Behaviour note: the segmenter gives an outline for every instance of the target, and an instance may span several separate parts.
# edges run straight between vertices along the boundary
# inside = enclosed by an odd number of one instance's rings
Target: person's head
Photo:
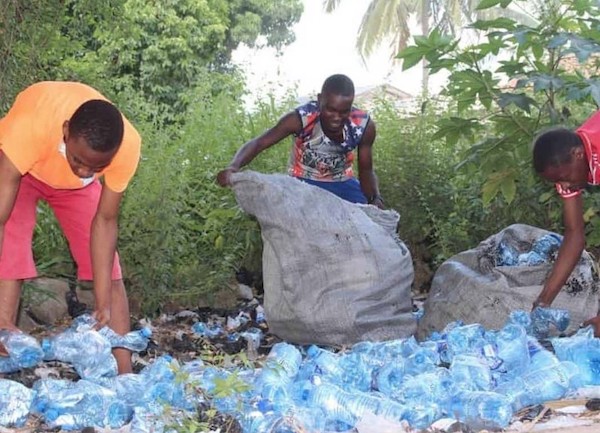
[[[122,115],[114,105],[104,100],[89,100],[81,105],[75,112],[70,119],[64,122],[63,128],[66,156],[68,162],[74,174],[82,178],[90,177],[94,174],[101,171],[109,165],[120,146],[124,135],[124,127]]]
[[[350,116],[355,91],[353,83],[351,79],[345,75],[341,74],[337,74],[329,77],[324,81],[321,91],[318,95],[318,100],[320,112],[320,119],[324,132],[336,134],[342,131],[344,123]]]
[[[560,184],[564,189],[568,189],[573,191],[585,188],[587,184],[589,172],[589,167],[586,154],[580,137],[574,131],[561,127],[559,128],[554,128],[542,133],[534,140],[533,151],[533,163],[535,171],[549,181]]]

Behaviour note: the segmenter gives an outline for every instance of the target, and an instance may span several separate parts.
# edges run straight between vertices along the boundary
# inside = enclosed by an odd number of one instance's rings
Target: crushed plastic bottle
[[[449,415],[456,419],[465,423],[474,429],[495,429],[507,427],[510,422],[513,413],[509,399],[495,392],[483,391],[460,392],[453,396],[450,406]]]
[[[21,331],[17,330],[0,329],[0,342],[5,348],[11,361],[10,363],[4,363],[4,369],[9,369],[11,365],[20,368],[27,368],[35,366],[42,361],[43,356],[43,352],[38,341],[33,337]]]
[[[560,361],[570,361],[577,365],[578,369],[577,373],[573,378],[573,386],[576,388],[593,385],[600,385],[600,339],[593,338],[593,333],[586,335],[585,331],[579,331],[575,336],[564,338],[555,338],[551,340],[553,346],[557,357]]]
[[[515,411],[524,407],[562,398],[566,393],[570,387],[572,378],[577,374],[578,370],[577,366],[570,362],[561,362],[556,364],[530,371],[521,377],[515,377],[511,381],[499,385],[495,391],[507,397],[511,403]]]
[[[131,331],[123,335],[118,334],[108,326],[104,326],[96,331],[108,340],[112,347],[124,348],[136,352],[140,352],[146,349],[152,333],[151,329],[148,327],[144,327],[138,330]],[[90,314],[83,314],[75,318],[72,327],[79,330],[88,330],[94,328],[98,322]]]
[[[41,379],[33,385],[36,392],[32,405],[35,412],[43,416],[50,426],[58,426],[65,430],[76,430],[91,426],[118,428],[124,425],[130,420],[132,413],[132,408],[118,398],[114,391],[84,379],[74,382],[64,380],[48,379]]]
[[[29,388],[17,382],[6,379],[0,379],[0,426],[7,427],[22,427],[26,422],[30,412],[34,396],[34,392]]]
[[[116,362],[111,352],[111,346],[110,342],[96,331],[91,329],[84,329],[78,330],[73,328],[69,328],[64,331],[53,336],[43,339],[41,345],[44,355],[44,360],[56,360],[72,364],[75,369],[81,378],[85,378],[109,376],[115,376],[117,371]]]
[[[548,337],[553,329],[555,329],[560,332],[564,332],[567,328],[570,322],[570,315],[568,310],[550,308],[538,307],[531,312],[531,317],[533,332],[534,336],[539,339]]]
[[[450,369],[453,380],[462,391],[488,391],[492,389],[494,385],[491,371],[488,365],[482,357],[468,354],[459,354],[453,358]]]

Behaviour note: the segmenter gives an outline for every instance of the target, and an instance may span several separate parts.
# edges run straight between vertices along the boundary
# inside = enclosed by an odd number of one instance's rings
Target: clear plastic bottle
[[[400,361],[401,362],[389,363],[378,369],[375,373],[375,388],[385,395],[397,400],[402,398],[402,385],[405,379],[404,362]]]
[[[99,334],[106,338],[110,343],[112,348],[113,347],[125,348],[132,351],[140,352],[146,349],[149,339],[153,333],[149,327],[144,327],[138,330],[131,331],[123,335],[118,334],[108,326],[105,326],[97,330]],[[88,330],[94,328],[97,323],[96,319],[92,316],[88,314],[83,314],[74,319],[72,326],[75,330]]]
[[[34,396],[34,392],[29,388],[20,383],[6,379],[0,379],[0,426],[7,427],[22,427],[26,422],[30,412]]]
[[[286,433],[309,432],[315,432],[324,431],[325,425],[323,414],[320,410],[312,408],[293,408],[282,414],[267,414],[257,411],[251,411],[243,415],[240,420],[241,427],[245,433]]]
[[[543,368],[557,365],[559,362],[558,358],[551,352],[542,346],[536,338],[528,336],[527,341],[527,345],[529,353],[530,361],[529,365],[526,371],[527,372],[538,370]]]
[[[348,429],[352,428],[360,418],[368,412],[374,414],[378,413],[381,399],[371,394],[357,391],[347,392],[333,385],[326,385],[324,386],[315,386],[309,394],[308,405],[318,408],[322,410],[329,426],[336,426],[337,430],[343,428]]]
[[[15,365],[24,368],[33,367],[43,360],[43,352],[38,341],[33,337],[19,330],[0,329],[0,342],[5,348],[8,353],[8,355]]]
[[[302,361],[302,355],[296,347],[290,344],[282,342],[274,345],[266,359],[264,369],[282,369],[288,377],[293,378],[297,375]]]
[[[476,323],[452,328],[447,334],[447,342],[450,361],[451,361],[452,357],[461,354],[471,354],[480,355],[483,351],[483,347],[488,344],[485,338],[485,329],[479,324]]]
[[[91,426],[118,428],[128,422],[133,410],[124,402],[119,399],[114,391],[87,380],[80,380],[76,382],[71,382],[66,380],[48,379],[41,379],[35,383],[34,388],[36,392],[32,407],[35,412],[41,414],[51,426],[59,426],[66,430],[80,429]]]
[[[495,378],[504,380],[510,376],[521,375],[528,367],[530,363],[530,356],[528,346],[528,341],[525,328],[519,325],[509,323],[502,328],[495,336],[495,340],[498,358],[502,360],[502,365],[492,372]]]
[[[344,371],[340,364],[340,356],[319,347],[315,345],[311,345],[306,349],[307,357],[302,369],[304,375],[309,374],[309,375],[316,374],[322,377],[326,381],[336,384],[341,384],[344,375]],[[309,368],[304,369],[305,365]]]
[[[453,397],[448,411],[450,416],[459,420],[467,424],[472,428],[477,429],[495,429],[507,427],[513,415],[513,411],[509,399],[495,392],[477,391],[466,392],[458,393]]]
[[[450,371],[453,379],[459,389],[466,391],[487,391],[491,390],[494,384],[491,371],[486,361],[481,357],[468,354],[459,354],[454,357],[451,364]]]
[[[406,378],[401,387],[403,401],[407,403],[417,403],[424,404],[434,402],[440,405],[445,405],[456,391],[456,385],[448,369],[439,367],[432,371],[415,376]]]
[[[547,338],[553,330],[560,332],[564,332],[567,328],[570,322],[570,315],[568,310],[556,309],[552,308],[536,307],[531,313],[533,335],[537,338]]]
[[[556,400],[562,398],[571,386],[571,381],[578,371],[578,367],[574,364],[570,362],[562,362],[531,371],[520,377],[515,377],[511,381],[499,385],[495,391],[507,397],[515,410],[531,405],[539,404],[551,400]]]
[[[552,344],[555,350],[557,358],[562,361],[570,361],[576,364],[578,368],[578,372],[573,379],[573,386],[577,388],[585,386],[596,385],[600,385],[600,339],[585,336],[581,333],[571,337],[559,338],[552,339]]]
[[[434,370],[440,361],[437,344],[433,342],[426,341],[420,344],[418,348],[414,350],[414,352],[406,357],[404,365],[405,373],[411,375],[417,375]]]
[[[57,360],[72,364],[75,369],[81,378],[86,378],[108,376],[112,376],[116,375],[116,362],[111,352],[111,344],[105,337],[101,336],[98,332],[91,329],[83,329],[77,330],[70,328],[51,337],[44,338],[41,345],[43,350],[45,360]]]

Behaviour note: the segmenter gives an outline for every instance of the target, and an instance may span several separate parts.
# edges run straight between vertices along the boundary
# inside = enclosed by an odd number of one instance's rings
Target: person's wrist
[[[373,195],[368,197],[368,201],[367,199],[368,204],[380,203],[384,203],[383,197],[379,194],[375,194]]]

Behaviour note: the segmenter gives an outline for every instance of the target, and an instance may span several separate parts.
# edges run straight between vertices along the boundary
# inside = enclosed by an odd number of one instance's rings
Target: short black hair
[[[118,149],[122,141],[124,133],[124,125],[122,116],[120,112],[114,105],[107,101],[95,99],[83,103],[75,112],[69,121],[69,134],[84,138],[91,149],[100,152],[111,152]]]
[[[345,96],[354,96],[355,91],[353,82],[348,76],[341,74],[336,74],[328,77],[323,83],[321,93],[326,95],[326,93],[331,94]]]
[[[557,127],[546,131],[537,136],[533,145],[533,162],[534,168],[537,173],[542,173],[550,166],[558,166],[567,163],[571,160],[571,150],[576,147],[583,146],[583,142],[576,132],[563,127]]]

